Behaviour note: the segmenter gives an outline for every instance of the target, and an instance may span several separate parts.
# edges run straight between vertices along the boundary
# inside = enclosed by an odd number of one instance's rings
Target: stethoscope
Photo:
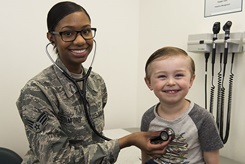
[[[103,139],[108,141],[111,140],[111,139],[104,136],[104,135],[97,131],[97,130],[94,125],[94,124],[91,119],[90,116],[89,112],[90,106],[86,98],[87,81],[92,69],[92,67],[94,60],[96,52],[96,42],[97,41],[93,40],[95,44],[94,52],[93,57],[91,63],[87,72],[83,77],[79,79],[75,79],[72,77],[55,63],[55,61],[54,61],[49,53],[48,48],[52,43],[48,43],[46,46],[46,53],[49,58],[54,65],[72,82],[75,86],[81,98],[84,108],[86,118],[90,127],[96,135]],[[78,84],[78,82],[82,82],[81,81],[83,82],[82,89],[82,91],[80,88]]]

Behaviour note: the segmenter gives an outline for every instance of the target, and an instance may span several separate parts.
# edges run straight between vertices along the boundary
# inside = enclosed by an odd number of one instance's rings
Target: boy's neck
[[[174,120],[181,116],[182,115],[187,111],[190,104],[190,102],[186,99],[182,101],[176,104],[176,103],[171,105],[169,104],[162,104],[161,102],[156,110],[158,115],[163,118],[169,120]]]

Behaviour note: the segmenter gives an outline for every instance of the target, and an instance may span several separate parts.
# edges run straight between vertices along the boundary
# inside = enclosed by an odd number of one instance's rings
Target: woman
[[[93,39],[95,35],[96,29],[91,27],[91,21],[90,17],[84,8],[75,3],[66,1],[58,3],[52,7],[48,14],[47,21],[48,29],[47,38],[54,47],[57,53],[58,57],[55,63],[30,80],[21,91],[21,94],[17,102],[17,106],[21,117],[25,126],[27,137],[30,145],[30,149],[24,159],[23,163],[105,163],[115,163],[120,150],[126,147],[134,145],[143,150],[153,157],[159,157],[164,153],[167,142],[155,145],[150,143],[150,138],[159,134],[159,132],[139,132],[128,135],[119,139],[106,141],[100,137],[102,133],[104,125],[104,114],[103,109],[107,101],[107,93],[105,84],[101,76],[89,69],[84,68],[82,65],[86,60],[93,48]],[[88,108],[88,113],[94,125],[89,125],[84,108]],[[81,90],[86,88],[86,100],[80,96],[78,86]],[[74,83],[72,81],[89,75],[87,80]],[[91,126],[98,131],[99,135],[92,130]]]

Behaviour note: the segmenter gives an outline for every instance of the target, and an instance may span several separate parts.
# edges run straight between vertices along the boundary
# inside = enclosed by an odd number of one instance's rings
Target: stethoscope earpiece
[[[54,41],[50,41],[50,45],[51,43],[54,47],[55,46],[55,42]]]

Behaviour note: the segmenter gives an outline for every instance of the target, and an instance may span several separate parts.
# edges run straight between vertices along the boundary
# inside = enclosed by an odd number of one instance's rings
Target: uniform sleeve
[[[27,137],[30,147],[31,152],[32,163],[36,162],[45,163],[84,163],[88,164],[99,163],[113,163],[116,161],[119,151],[120,151],[118,141],[116,140],[112,140],[107,142],[103,142],[91,144],[83,147],[79,145],[77,147],[73,145],[63,130],[61,126],[55,111],[54,112],[52,106],[58,104],[52,104],[55,102],[50,102],[47,95],[34,83],[31,83],[22,90],[19,98],[16,103],[22,120],[24,124]]]

